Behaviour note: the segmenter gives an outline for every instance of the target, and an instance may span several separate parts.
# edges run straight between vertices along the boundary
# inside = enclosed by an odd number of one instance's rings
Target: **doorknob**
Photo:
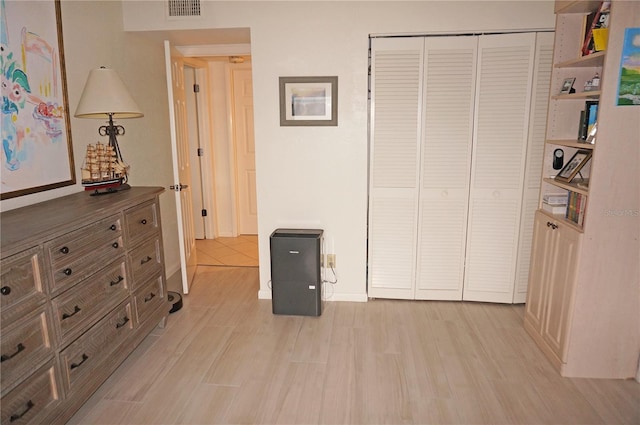
[[[173,190],[177,192],[184,190],[182,189],[186,189],[190,186],[187,185],[179,184],[177,185],[173,185],[169,186],[170,190]]]

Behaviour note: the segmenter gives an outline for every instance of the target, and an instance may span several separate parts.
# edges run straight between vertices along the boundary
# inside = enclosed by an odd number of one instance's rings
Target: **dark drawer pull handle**
[[[11,359],[21,352],[25,350],[26,347],[21,343],[19,343],[16,348],[17,348],[15,352],[14,353],[10,355],[2,354],[0,358],[0,362],[3,362]]]
[[[82,365],[89,357],[84,353],[83,352],[82,359],[79,363],[73,363],[70,365],[70,369],[74,369]]]
[[[9,295],[11,292],[11,287],[7,286],[2,286],[4,287],[0,288],[0,293],[3,295]]]
[[[148,296],[144,298],[144,301],[145,303],[151,301],[155,296],[155,294],[153,292],[148,295]]]
[[[72,270],[71,268],[67,268],[63,270],[63,272],[66,276],[70,276],[72,274]]]
[[[124,280],[124,277],[123,277],[119,275],[116,281],[112,281],[110,282],[110,286],[114,286],[118,284]]]
[[[110,230],[115,231],[117,230],[117,226],[114,224],[113,223],[110,227]]]
[[[143,219],[139,222],[143,225],[146,225],[147,224],[147,220],[145,219]]]
[[[67,246],[65,246],[61,248],[60,251],[63,254],[67,254],[71,251],[70,250]]]
[[[64,313],[62,316],[62,320],[68,319],[81,311],[80,307],[76,305],[74,308],[74,311],[71,313]]]
[[[126,325],[126,323],[128,323],[130,319],[129,318],[125,316],[121,322],[116,323],[116,329],[120,328]]]
[[[152,257],[148,256],[147,257],[141,260],[140,263],[141,265],[146,263],[152,260]]]
[[[117,249],[119,246],[118,242],[114,242],[112,245],[113,248]]]
[[[23,412],[18,414],[14,414],[10,416],[10,422],[12,422],[16,421],[20,419],[30,411],[35,405],[32,401],[33,400],[29,400],[26,405],[26,408]]]

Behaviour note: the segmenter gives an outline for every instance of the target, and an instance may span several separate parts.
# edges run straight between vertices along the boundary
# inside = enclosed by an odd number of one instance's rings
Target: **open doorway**
[[[250,57],[217,57],[213,58],[185,58],[185,76],[186,104],[188,119],[192,176],[195,232],[197,241],[199,264],[213,265],[258,266],[257,231],[257,208],[255,188],[255,158],[253,124],[253,99]]]

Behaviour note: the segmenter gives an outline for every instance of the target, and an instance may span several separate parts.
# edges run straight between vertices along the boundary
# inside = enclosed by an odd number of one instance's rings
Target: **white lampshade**
[[[143,114],[138,106],[129,93],[121,79],[114,70],[102,67],[100,68],[91,70],[87,80],[75,113],[75,117],[84,118],[109,118],[109,115],[116,119],[123,118],[133,118],[142,117]]]

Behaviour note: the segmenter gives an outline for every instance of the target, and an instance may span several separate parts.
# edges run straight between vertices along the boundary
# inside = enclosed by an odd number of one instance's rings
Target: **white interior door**
[[[233,130],[236,176],[236,191],[238,234],[257,234],[257,206],[255,160],[252,77],[250,64],[232,65],[231,69],[233,98]]]
[[[551,36],[542,35],[538,44],[536,33],[476,36],[438,37],[376,38],[371,42],[371,95],[368,292],[373,297],[414,299],[467,300],[510,303],[523,301],[518,294],[526,294],[526,279],[532,223],[538,189],[528,183],[539,182],[541,148],[543,144],[550,69]]]
[[[371,104],[370,153],[368,295],[374,297],[410,299],[414,298],[418,204],[418,188],[422,107],[421,99],[423,67],[424,38],[377,38],[372,40],[371,79]]]
[[[194,235],[196,239],[206,239],[205,224],[205,218],[201,212],[206,209],[203,195],[203,191],[201,163],[199,154],[200,150],[199,130],[198,126],[199,118],[198,104],[196,98],[198,94],[194,88],[197,83],[195,70],[192,66],[184,65],[186,112],[188,127],[187,133],[189,141],[189,155],[191,175],[191,189],[193,208]]]
[[[520,34],[505,34],[480,36],[479,40],[474,139],[468,221],[465,277],[463,295],[464,300],[511,303],[513,298],[525,169],[535,51],[535,33]]]
[[[164,44],[169,108],[170,135],[172,150],[173,171],[174,183],[172,187],[175,193],[178,222],[179,243],[183,292],[187,294],[195,274],[197,262],[193,218],[193,206],[191,194],[191,177],[189,152],[189,146],[184,85],[184,66],[182,58],[177,50],[171,48],[169,41],[165,40]]]
[[[428,37],[425,41],[424,90],[424,121],[422,139],[421,181],[419,198],[420,208],[418,235],[418,256],[415,298],[437,300],[461,300],[463,287],[470,169],[471,164],[476,76],[476,65],[478,40],[476,36],[461,37]]]

